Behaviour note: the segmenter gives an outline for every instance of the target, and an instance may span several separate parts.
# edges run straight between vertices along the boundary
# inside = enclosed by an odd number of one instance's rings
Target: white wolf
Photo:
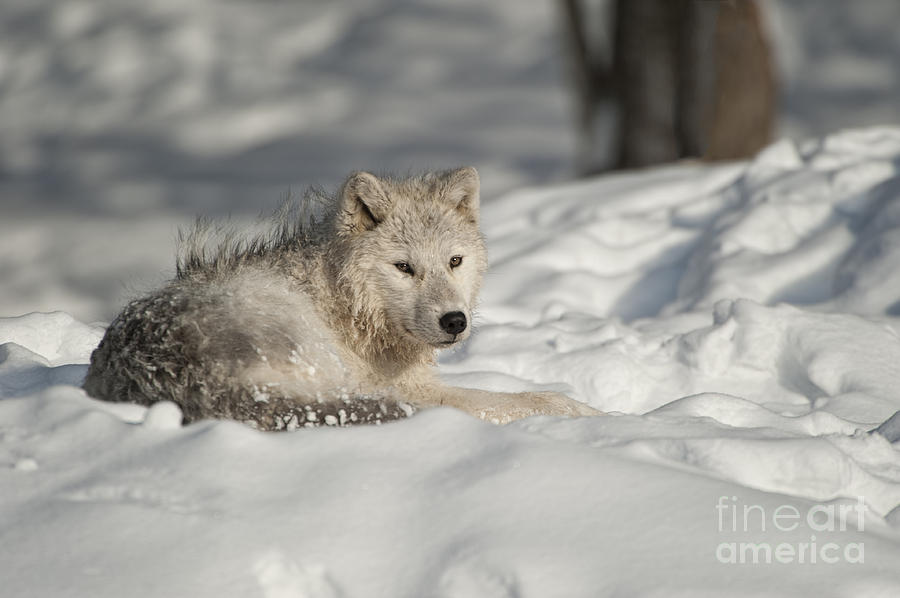
[[[408,416],[420,407],[452,406],[498,424],[533,415],[586,415],[599,413],[561,394],[547,392],[507,394],[448,387],[440,384],[431,370],[436,349],[448,348],[466,339],[471,332],[472,312],[487,261],[479,226],[479,178],[472,167],[402,179],[379,178],[363,171],[350,176],[336,196],[324,199],[320,221],[303,224],[303,218],[283,216],[275,231],[245,243],[227,240],[209,254],[199,226],[188,238],[179,256],[177,276],[161,290],[130,303],[112,323],[92,357],[84,388],[95,398],[148,404],[165,399],[179,404],[187,422],[203,418],[231,418],[265,429],[375,422]]]

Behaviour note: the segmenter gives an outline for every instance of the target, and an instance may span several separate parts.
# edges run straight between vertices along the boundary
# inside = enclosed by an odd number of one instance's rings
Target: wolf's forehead
[[[426,209],[416,206],[411,209],[399,210],[392,214],[385,228],[392,242],[403,245],[411,249],[451,250],[461,245],[469,246],[477,243],[480,238],[476,226],[470,223],[450,209]]]
[[[438,201],[430,200],[426,198],[419,201],[411,201],[404,205],[398,205],[394,212],[396,223],[404,229],[408,231],[420,232],[425,231],[438,231],[445,235],[463,228],[472,228],[457,211],[450,206]]]

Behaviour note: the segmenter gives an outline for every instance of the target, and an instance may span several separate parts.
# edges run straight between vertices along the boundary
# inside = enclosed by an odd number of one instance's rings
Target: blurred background
[[[468,164],[480,168],[485,201],[514,188],[686,159],[731,160],[748,156],[777,137],[805,138],[857,126],[900,123],[900,3],[895,0],[544,0],[528,2],[509,0],[217,0],[5,0],[0,6],[0,317],[35,311],[66,310],[84,321],[108,321],[128,299],[172,275],[175,231],[198,214],[250,219],[311,184],[333,187],[352,169],[401,173]]]

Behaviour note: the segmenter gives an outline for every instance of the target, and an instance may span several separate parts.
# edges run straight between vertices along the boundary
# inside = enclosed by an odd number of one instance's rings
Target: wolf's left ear
[[[478,220],[480,197],[480,182],[477,170],[472,167],[464,167],[446,173],[446,188],[444,196],[446,200],[450,202],[472,222],[476,224]]]

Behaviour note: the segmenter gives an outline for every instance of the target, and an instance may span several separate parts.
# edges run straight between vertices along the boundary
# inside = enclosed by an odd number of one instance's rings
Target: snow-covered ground
[[[510,194],[485,206],[484,223],[492,259],[476,334],[462,349],[441,358],[440,371],[450,383],[501,389],[554,388],[612,414],[580,419],[533,418],[498,428],[448,409],[428,410],[408,420],[378,427],[262,434],[234,422],[205,422],[182,428],[174,406],[141,407],[93,401],[76,388],[103,327],[81,323],[63,312],[0,319],[0,594],[7,596],[160,596],[361,597],[840,596],[900,596],[900,446],[870,431],[900,409],[900,129],[877,128],[845,132],[807,143],[777,142],[749,164],[708,166],[689,164]],[[900,425],[884,428],[891,440],[900,440]]]
[[[526,186],[566,179],[574,163],[575,139],[554,3],[505,0],[228,1],[12,0],[0,10],[0,597],[255,596],[266,598],[398,597],[799,596],[900,596],[900,447],[867,432],[900,408],[900,130],[886,128],[847,132],[800,144],[782,141],[750,163],[712,167],[690,164],[538,189]],[[353,168],[398,170],[478,165],[485,185],[485,226],[492,258],[477,332],[465,348],[441,358],[441,373],[450,383],[498,389],[554,388],[613,414],[578,420],[534,419],[498,428],[443,409],[384,427],[265,435],[228,421],[181,427],[170,404],[150,409],[92,401],[77,388],[103,326],[126,299],[171,275],[174,231],[200,213],[252,218],[290,189],[333,184]],[[896,1],[765,0],[782,86],[781,131],[795,138],[820,135],[847,126],[900,122],[897,19]],[[883,428],[891,440],[900,439],[900,419]]]

